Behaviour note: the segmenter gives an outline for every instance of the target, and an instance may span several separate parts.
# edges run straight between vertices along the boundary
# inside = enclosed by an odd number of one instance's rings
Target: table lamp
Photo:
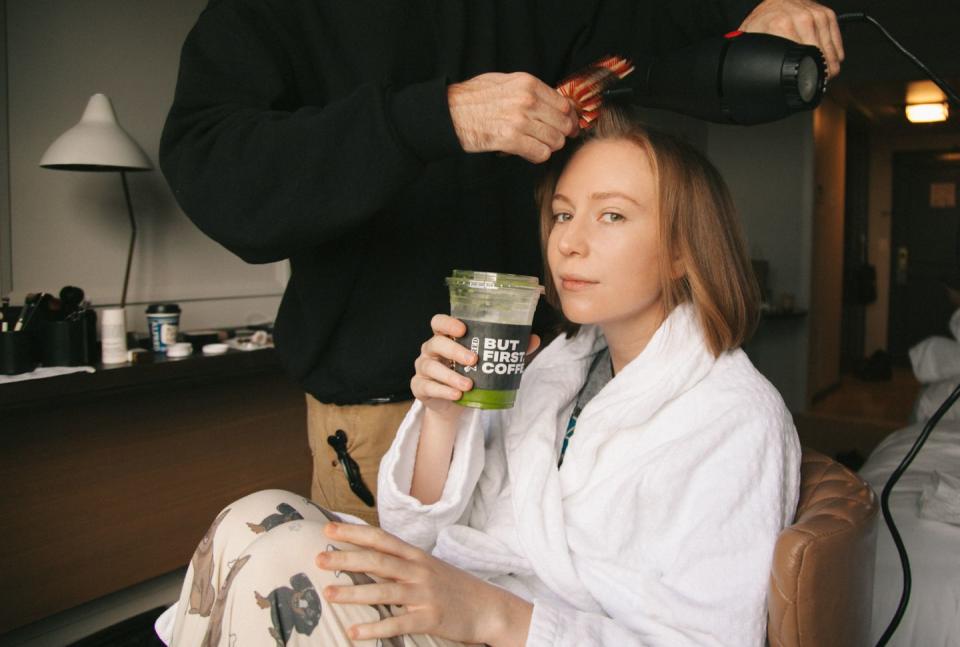
[[[125,309],[130,270],[136,237],[136,224],[125,172],[152,170],[152,163],[137,142],[119,125],[110,99],[99,92],[90,98],[80,121],[55,140],[47,149],[40,161],[40,167],[58,170],[106,172],[119,172],[127,207],[131,230],[122,294],[119,308],[104,309],[102,322],[103,360],[104,365],[126,362],[126,348]]]

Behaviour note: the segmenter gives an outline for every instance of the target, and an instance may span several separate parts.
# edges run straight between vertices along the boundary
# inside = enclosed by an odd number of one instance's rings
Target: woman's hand
[[[317,567],[328,570],[366,573],[386,580],[380,583],[324,587],[324,599],[339,604],[388,605],[404,606],[404,613],[375,622],[351,626],[347,635],[354,640],[382,638],[407,634],[428,634],[462,642],[496,645],[523,645],[526,641],[532,610],[531,604],[499,587],[489,584],[426,553],[379,528],[342,523],[328,523],[324,530],[329,538],[358,546],[359,550],[330,551],[321,553],[316,558]]]
[[[462,408],[453,404],[462,397],[464,392],[473,388],[473,381],[453,370],[452,366],[454,362],[466,366],[473,366],[478,360],[477,354],[462,346],[454,340],[466,334],[466,325],[461,321],[445,314],[437,314],[431,320],[431,325],[434,335],[421,346],[421,354],[415,362],[416,374],[411,380],[411,390],[414,396],[423,403],[426,408],[446,417],[456,417],[462,412]],[[528,359],[538,348],[540,344],[539,335],[531,335],[526,355]]]
[[[454,341],[468,332],[464,322],[440,313],[432,318],[431,325],[434,335],[421,346],[421,354],[415,362],[416,373],[411,382],[411,392],[425,406],[409,493],[426,506],[436,503],[442,496],[449,472],[458,423],[465,408],[455,404],[473,385],[473,381],[452,369],[453,362],[472,367],[478,360],[477,354]],[[539,347],[540,337],[531,334],[527,357]]]
[[[431,320],[431,325],[434,335],[421,346],[421,354],[415,362],[416,373],[411,382],[412,393],[427,408],[446,417],[460,414],[461,408],[453,403],[461,398],[464,392],[470,390],[473,386],[472,380],[455,372],[451,366],[455,362],[465,366],[473,365],[478,359],[475,353],[460,345],[454,340],[466,334],[466,325],[459,320],[444,314],[437,314]]]

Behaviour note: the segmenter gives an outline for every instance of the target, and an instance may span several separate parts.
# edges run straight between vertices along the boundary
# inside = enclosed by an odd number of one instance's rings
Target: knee
[[[243,524],[257,534],[265,532],[275,527],[288,522],[302,519],[310,512],[306,512],[305,498],[292,492],[275,489],[254,492],[231,503],[222,510],[218,518],[223,517],[229,514],[234,523],[242,520]]]
[[[281,572],[293,568],[313,572],[318,570],[315,564],[315,557],[333,543],[323,532],[327,522],[307,520],[299,520],[283,524],[259,536],[249,544],[243,554],[260,569],[277,569]]]
[[[274,509],[279,505],[285,503],[289,504],[295,501],[301,500],[303,497],[292,492],[278,489],[267,489],[254,492],[240,498],[225,506],[224,510],[251,509],[267,510]]]

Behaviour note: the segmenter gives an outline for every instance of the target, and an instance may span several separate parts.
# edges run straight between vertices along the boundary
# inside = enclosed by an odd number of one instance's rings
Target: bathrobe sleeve
[[[454,524],[468,513],[476,487],[485,463],[485,440],[490,428],[498,423],[499,415],[470,408],[462,415],[457,432],[450,468],[441,499],[427,506],[409,494],[411,485],[415,458],[421,430],[424,408],[420,401],[415,401],[400,427],[392,445],[381,461],[378,479],[378,511],[381,527],[411,544],[429,552],[436,542],[437,535],[442,529]]]
[[[768,410],[769,415],[753,415],[756,411],[735,406],[695,432],[661,447],[650,461],[644,461],[643,474],[634,492],[623,492],[629,506],[639,508],[628,522],[626,511],[620,516],[624,533],[610,532],[604,546],[593,546],[597,556],[581,555],[577,562],[577,571],[607,616],[578,610],[556,600],[535,599],[527,647],[656,646],[728,645],[732,646],[763,645],[766,626],[766,594],[775,541],[786,520],[792,518],[797,498],[800,452],[792,422],[785,411]]]

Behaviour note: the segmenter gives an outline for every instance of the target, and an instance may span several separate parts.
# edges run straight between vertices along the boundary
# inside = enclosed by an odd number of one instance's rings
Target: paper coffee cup
[[[152,349],[156,352],[165,352],[168,347],[177,343],[181,310],[177,304],[150,304],[146,311],[147,322],[151,340]]]
[[[484,409],[504,409],[513,407],[525,363],[525,355],[529,343],[531,326],[539,297],[545,292],[537,277],[498,273],[461,270],[455,270],[446,280],[450,293],[451,315],[464,323],[467,328],[466,334],[456,341],[477,354],[478,362],[471,366],[454,365],[455,370],[473,380],[474,386],[456,403],[466,406]]]
[[[125,310],[121,308],[107,308],[101,311],[101,360],[104,365],[125,363],[127,359],[126,328],[125,323]]]

